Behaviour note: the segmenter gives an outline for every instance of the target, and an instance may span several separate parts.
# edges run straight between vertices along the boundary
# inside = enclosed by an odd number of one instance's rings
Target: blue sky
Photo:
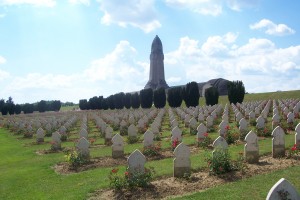
[[[128,92],[141,90],[147,82],[149,75],[149,56],[152,41],[157,34],[162,41],[165,55],[165,76],[167,83],[171,86],[185,84],[192,81],[204,82],[214,78],[224,78],[230,80],[243,80],[247,92],[268,92],[300,89],[300,28],[299,17],[300,1],[294,0],[287,1],[273,0],[136,0],[0,0],[0,98],[8,99],[10,95],[16,103],[31,103],[43,100],[52,100],[71,101],[77,104],[80,99],[86,99],[96,96],[107,96],[120,92]]]

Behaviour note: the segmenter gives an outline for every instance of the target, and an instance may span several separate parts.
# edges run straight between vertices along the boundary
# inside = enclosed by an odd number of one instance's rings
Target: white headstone
[[[173,143],[176,139],[179,143],[180,142],[182,141],[182,132],[176,125],[176,127],[172,129],[172,135],[171,140]]]
[[[61,138],[60,140],[61,136],[59,132],[58,134],[57,130],[56,132],[52,133],[52,143],[51,141],[52,145],[51,147],[53,150],[57,150],[61,149]]]
[[[262,129],[265,128],[265,119],[261,116],[259,116],[256,121],[257,122],[256,126],[258,129]]]
[[[128,162],[128,169],[130,173],[143,173],[145,172],[145,168],[144,166],[146,162],[146,159],[144,155],[137,149],[132,153],[131,153],[127,160]]]
[[[182,177],[186,174],[190,174],[191,163],[190,158],[190,152],[189,147],[182,143],[181,143],[175,148],[174,152],[175,158],[173,161],[173,165],[174,169],[173,176],[176,177]]]
[[[295,144],[300,145],[300,122],[295,128],[295,133],[296,131],[295,136]]]
[[[256,134],[251,130],[246,136],[245,139],[246,143],[244,147],[244,150],[245,160],[250,163],[257,163],[259,160],[259,153],[258,138]]]
[[[273,136],[272,143],[272,150],[273,158],[282,157],[286,156],[285,155],[285,134],[283,130],[280,126],[278,126],[273,130],[272,135]]]
[[[144,139],[143,141],[144,147],[148,147],[153,145],[154,134],[149,130],[147,130],[144,134]]]
[[[45,142],[44,141],[45,131],[41,128],[40,127],[37,131],[36,135],[36,139],[37,143]]]
[[[80,138],[76,146],[76,149],[79,154],[85,158],[89,158],[89,146],[90,144],[85,137],[81,137],[83,138]]]
[[[85,138],[87,139],[88,137],[88,132],[85,130],[87,129],[81,128],[80,133],[80,138],[84,137]]]
[[[128,136],[133,137],[137,137],[137,129],[135,125],[133,124],[131,124],[128,128]]]
[[[294,200],[299,200],[300,198],[300,196],[298,192],[290,182],[283,178],[281,178],[270,190],[266,198],[266,200],[282,200],[284,199],[289,200],[287,199]]]
[[[246,118],[242,118],[239,122],[239,130],[242,131],[247,131],[248,127],[248,122],[244,119]]]
[[[119,158],[124,156],[124,142],[123,138],[120,134],[116,134],[112,139],[112,157],[115,158]]]

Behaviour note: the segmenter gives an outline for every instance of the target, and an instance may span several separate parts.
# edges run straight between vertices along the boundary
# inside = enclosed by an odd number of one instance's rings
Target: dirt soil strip
[[[131,199],[165,199],[174,196],[183,195],[215,187],[219,185],[240,180],[241,179],[248,178],[260,174],[266,174],[275,171],[283,169],[296,165],[300,165],[300,160],[281,158],[283,159],[275,159],[270,156],[262,156],[258,164],[246,164],[246,168],[243,173],[240,171],[234,171],[223,175],[215,176],[209,174],[207,169],[196,173],[193,173],[190,180],[178,179],[171,177],[163,179],[155,180],[151,184],[148,188],[138,188],[131,191],[129,190],[116,191],[111,189],[107,190],[99,190],[94,193],[90,195],[89,200],[110,199],[126,200]]]

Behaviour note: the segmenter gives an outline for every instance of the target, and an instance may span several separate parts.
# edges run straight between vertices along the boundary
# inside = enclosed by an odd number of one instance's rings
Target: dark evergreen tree
[[[242,103],[244,99],[245,92],[245,88],[243,82],[241,81],[233,81],[228,83],[228,97],[230,104],[232,103],[234,104],[238,103]]]
[[[0,113],[2,109],[5,104],[5,100],[3,99],[1,99],[0,102]]]
[[[114,104],[116,109],[123,109],[124,107],[124,103],[125,95],[122,91],[121,93],[116,93],[118,94],[113,95]]]
[[[219,94],[218,89],[214,87],[211,87],[205,90],[205,95],[206,105],[212,105],[210,106],[217,104],[218,104]]]
[[[187,108],[188,107],[195,107],[199,105],[199,99],[200,97],[198,85],[196,82],[190,82],[189,84],[188,82],[183,90],[182,95],[184,99]]]
[[[109,109],[109,104],[107,98],[103,98],[102,103],[102,109],[107,110]]]
[[[33,113],[34,111],[34,104],[31,104],[27,103],[23,105],[22,106],[22,110],[24,113],[25,114]]]
[[[156,90],[154,90],[153,94],[153,98],[154,104],[156,108],[161,108],[165,107],[166,103],[166,93],[164,88],[160,88]]]
[[[114,95],[111,95],[108,97],[107,98],[109,109],[114,110],[115,109],[114,100]]]
[[[21,113],[22,109],[21,105],[17,104],[15,106],[15,114],[17,114],[17,115]]]
[[[136,91],[135,93],[131,95],[131,107],[135,109],[136,109],[140,107],[140,100],[139,95]]]
[[[180,87],[172,87],[174,88],[169,88],[167,94],[167,100],[170,107],[180,107],[182,103],[182,88]]]
[[[8,113],[8,105],[9,104],[5,103],[2,108],[1,111],[2,115],[7,115]]]
[[[9,98],[6,102],[7,109],[9,114],[11,115],[14,114],[15,110],[15,105],[12,99],[12,97],[9,97]]]
[[[53,101],[52,102],[52,106],[51,106],[53,111],[59,111],[61,107],[61,103],[60,100],[55,100]]]
[[[47,109],[47,104],[45,100],[40,100],[42,101],[38,102],[37,107],[38,111],[41,112],[45,112]]]
[[[140,97],[141,107],[144,108],[151,108],[153,103],[153,90],[150,88],[146,89],[144,89],[140,91]]]
[[[87,99],[81,99],[79,102],[79,108],[82,110],[88,110],[89,109],[89,105]]]
[[[124,99],[124,106],[128,109],[130,109],[131,105],[131,93],[126,93]]]

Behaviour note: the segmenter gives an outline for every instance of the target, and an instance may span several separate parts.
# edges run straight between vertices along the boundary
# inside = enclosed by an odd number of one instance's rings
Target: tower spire
[[[163,89],[169,88],[165,80],[164,69],[164,59],[163,48],[162,43],[159,37],[156,35],[153,41],[151,46],[150,63],[150,69],[149,80],[146,85],[145,88],[145,89],[149,88],[156,89],[161,88],[165,88]]]

